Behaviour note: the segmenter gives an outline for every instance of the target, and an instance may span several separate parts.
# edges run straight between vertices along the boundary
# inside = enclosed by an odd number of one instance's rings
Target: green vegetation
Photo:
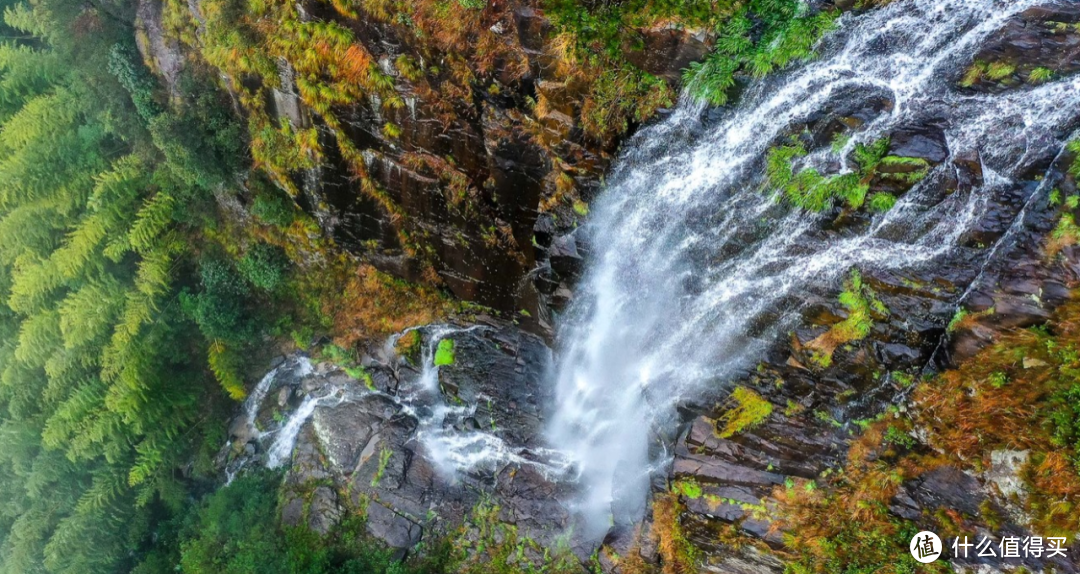
[[[808,168],[796,171],[793,163],[809,154],[802,143],[796,139],[789,144],[772,149],[768,154],[766,174],[768,186],[778,191],[780,197],[798,207],[811,211],[823,211],[831,207],[836,199],[845,203],[852,209],[857,209],[862,206],[869,187],[854,173],[828,177],[821,175],[816,169]]]
[[[677,493],[690,499],[697,499],[703,497],[703,492],[699,483],[696,480],[692,479],[682,479],[674,481],[671,486],[671,491]]]
[[[673,574],[696,571],[700,552],[696,546],[689,541],[680,519],[681,514],[685,509],[675,493],[659,494],[654,498],[652,508],[653,521],[651,535],[656,541],[661,559],[663,574]]]
[[[289,196],[249,169],[246,133],[256,133],[255,161],[271,150],[304,165],[307,151],[293,154],[273,134],[244,131],[228,94],[215,87],[219,74],[196,61],[188,62],[167,94],[139,57],[133,39],[134,3],[90,4],[68,0],[35,0],[31,3],[7,2],[0,45],[0,340],[0,540],[0,574],[82,574],[171,571],[179,561],[170,530],[215,477],[214,455],[227,439],[224,425],[251,382],[244,376],[269,339],[285,339],[291,331],[305,347],[316,332],[336,334],[343,345],[431,320],[448,305],[439,293],[413,287],[328,252],[312,219],[300,213]],[[207,2],[208,41],[214,41],[223,3]],[[249,204],[253,220],[231,217],[230,209]],[[167,554],[176,558],[163,569],[157,561]],[[183,22],[170,21],[182,35]]]
[[[216,225],[215,191],[232,183],[244,160],[241,140],[224,95],[187,76],[173,98],[160,97],[149,71],[136,59],[125,6],[116,15],[77,1],[45,0],[5,4],[4,39],[0,44],[0,181],[0,445],[0,572],[89,574],[131,570],[153,543],[154,529],[187,504],[187,485],[177,469],[185,465],[196,478],[210,472],[210,456],[224,441],[221,425],[232,405],[221,389],[237,399],[245,394],[236,351],[254,331],[260,314],[240,315],[254,299],[213,242],[194,249],[199,233]],[[222,316],[210,317],[214,305]]]
[[[383,476],[387,468],[393,452],[392,449],[383,447],[380,451],[378,467],[374,476],[371,482],[371,487],[377,487]]]
[[[871,211],[878,213],[883,213],[889,211],[895,206],[897,199],[895,195],[885,192],[878,192],[871,195],[868,205]]]
[[[967,310],[961,307],[957,309],[947,325],[947,332],[954,332],[969,314]]]
[[[871,182],[877,179],[910,187],[922,180],[929,173],[930,165],[924,159],[886,155],[889,148],[889,139],[883,138],[868,145],[861,143],[856,144],[852,156],[858,170],[850,173],[825,176],[813,168],[796,169],[797,163],[810,154],[800,139],[793,137],[788,144],[778,146],[770,150],[767,157],[766,174],[766,187],[776,191],[779,198],[805,210],[819,212],[827,210],[839,203],[852,210],[859,210],[866,202]],[[887,192],[876,192],[870,198],[868,207],[872,212],[882,213],[892,208],[898,199],[892,194]],[[846,144],[837,146],[834,141],[834,153],[838,153]]]
[[[1064,248],[1076,245],[1080,242],[1080,228],[1075,221],[1075,216],[1071,213],[1067,212],[1062,214],[1055,228],[1051,233],[1046,249],[1046,253],[1048,257],[1052,257],[1060,252]]]
[[[986,67],[986,77],[991,80],[998,81],[1011,77],[1016,72],[1016,68],[1014,65],[1003,62],[993,62]]]
[[[875,315],[888,317],[889,311],[877,298],[872,289],[863,283],[861,275],[857,269],[852,269],[838,300],[848,312],[847,318],[833,325],[823,334],[806,344],[812,355],[813,361],[823,368],[831,365],[833,353],[839,346],[866,338],[872,330]]]
[[[1043,83],[1053,79],[1055,72],[1049,68],[1041,67],[1037,67],[1029,72],[1027,80],[1030,83]]]
[[[519,533],[517,527],[506,523],[500,519],[500,507],[489,500],[482,500],[473,509],[465,523],[451,535],[449,563],[443,572],[457,572],[463,574],[575,574],[581,571],[581,566],[565,539],[560,539],[555,545],[545,546]]]
[[[773,405],[754,391],[748,388],[740,386],[735,388],[728,400],[729,406],[718,422],[723,427],[718,430],[718,435],[722,438],[729,438],[737,434],[751,429],[763,423],[773,413]]]
[[[967,68],[960,81],[960,87],[970,88],[985,80],[996,82],[1011,82],[1018,69],[1015,65],[1001,61],[990,62],[980,61],[975,61]],[[1037,68],[1028,74],[1029,81],[1036,83],[1052,78],[1053,72],[1044,68]]]
[[[444,339],[439,341],[434,358],[434,365],[437,366],[453,365],[456,361],[455,350],[455,345],[453,339]]]
[[[357,514],[346,518],[328,534],[321,535],[302,527],[279,526],[280,508],[278,492],[281,480],[280,474],[264,471],[245,474],[162,526],[158,533],[164,540],[160,546],[166,550],[151,554],[132,574],[154,574],[160,572],[243,574],[260,573],[417,574],[442,571],[436,553],[431,561],[402,563],[389,551],[372,542],[365,533],[362,515]]]
[[[722,105],[726,103],[740,73],[756,77],[761,77],[794,61],[807,59],[813,55],[813,46],[823,34],[832,28],[838,12],[821,11],[815,14],[804,14],[804,5],[796,0],[751,0],[741,4],[717,26],[716,48],[703,61],[691,63],[684,73],[684,81],[692,94],[715,105]]]

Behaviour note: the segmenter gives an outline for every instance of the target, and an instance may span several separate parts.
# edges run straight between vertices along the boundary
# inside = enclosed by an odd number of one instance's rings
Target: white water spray
[[[1080,106],[1080,77],[994,95],[961,94],[950,83],[986,39],[1011,17],[1046,0],[899,0],[864,15],[847,14],[823,45],[820,60],[750,86],[739,105],[713,126],[701,124],[702,108],[685,100],[666,121],[642,131],[629,144],[594,209],[588,231],[594,253],[560,337],[556,411],[549,428],[549,441],[572,459],[582,494],[577,503],[588,536],[602,536],[612,523],[639,519],[651,469],[665,458],[648,447],[676,425],[676,405],[713,392],[760,357],[763,350],[797,322],[803,297],[813,288],[835,287],[850,268],[903,270],[929,265],[958,250],[961,237],[985,214],[991,195],[1013,185],[1013,178],[1063,143],[1053,130],[1071,122]],[[977,153],[984,165],[984,183],[976,189],[940,197],[941,181],[953,167],[947,160],[863,232],[822,233],[818,216],[779,207],[761,188],[760,161],[777,139],[830,104],[861,101],[871,94],[887,94],[893,107],[858,129],[843,155],[857,142],[870,143],[897,128],[940,120],[953,158]],[[810,162],[824,162],[829,150],[811,155]]]

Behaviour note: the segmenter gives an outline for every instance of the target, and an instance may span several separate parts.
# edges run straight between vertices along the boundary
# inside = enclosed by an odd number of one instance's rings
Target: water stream
[[[990,95],[963,93],[952,84],[982,43],[1014,15],[1046,0],[899,0],[863,15],[846,14],[821,45],[819,59],[750,85],[738,106],[709,121],[699,105],[686,100],[665,120],[640,132],[629,142],[583,232],[593,249],[589,266],[560,329],[556,411],[549,425],[548,440],[571,458],[582,495],[574,504],[590,533],[600,535],[614,522],[639,518],[651,471],[665,463],[666,454],[650,447],[676,427],[677,405],[713,394],[760,357],[779,336],[795,326],[806,295],[817,290],[834,294],[850,269],[903,271],[931,265],[964,249],[962,238],[987,212],[994,195],[1013,188],[1019,175],[1054,153],[1064,142],[1057,130],[1071,122],[1080,106],[1080,77]],[[900,127],[937,123],[943,127],[951,156],[863,231],[824,233],[821,217],[779,205],[762,186],[762,162],[770,146],[818,112],[883,96],[893,104],[857,130],[842,151],[823,149],[807,158],[815,166],[840,162],[844,171],[856,168],[843,160],[858,142],[869,144]],[[957,157],[980,157],[984,173],[982,185],[943,196],[941,191]]]

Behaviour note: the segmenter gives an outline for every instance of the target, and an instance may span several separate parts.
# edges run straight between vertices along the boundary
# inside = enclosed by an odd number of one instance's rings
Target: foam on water
[[[991,196],[1013,185],[1015,177],[1064,142],[1055,130],[1071,121],[1080,105],[1080,76],[994,95],[960,93],[950,84],[982,43],[1014,15],[1046,0],[899,0],[863,15],[846,14],[822,45],[820,59],[749,86],[738,107],[713,124],[702,124],[702,107],[686,100],[663,122],[643,130],[628,143],[593,211],[586,231],[595,249],[560,334],[555,413],[548,430],[549,444],[567,454],[583,492],[575,504],[591,534],[600,536],[612,523],[639,517],[651,472],[667,455],[648,451],[653,438],[669,433],[676,423],[676,405],[722,387],[732,375],[759,359],[765,348],[796,323],[802,298],[812,287],[838,286],[850,268],[903,270],[928,265],[959,248],[958,241],[986,213]],[[817,216],[778,207],[762,189],[761,161],[776,139],[830,104],[864,100],[874,94],[888,95],[893,107],[856,131],[841,158],[859,142],[870,143],[900,127],[941,119],[952,157],[978,155],[985,166],[982,186],[941,198],[937,192],[952,165],[946,160],[861,234],[822,234]],[[826,150],[812,154],[807,162],[819,166],[838,155]]]

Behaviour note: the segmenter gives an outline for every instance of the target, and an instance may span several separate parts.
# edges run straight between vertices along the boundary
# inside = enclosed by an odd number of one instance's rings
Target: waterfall
[[[651,473],[667,459],[655,446],[677,426],[677,405],[713,396],[741,371],[754,364],[777,337],[796,326],[805,296],[813,292],[834,293],[849,269],[902,271],[935,264],[963,249],[962,238],[987,212],[991,198],[1063,143],[1055,131],[1073,120],[1080,107],[1080,76],[996,94],[966,94],[952,85],[978,48],[1012,16],[1047,0],[898,0],[862,15],[846,14],[820,46],[820,58],[748,86],[738,106],[711,120],[700,106],[685,98],[666,120],[641,131],[627,145],[583,231],[593,248],[588,267],[559,332],[559,358],[554,377],[558,395],[547,438],[571,459],[581,495],[575,503],[588,535],[600,536],[613,524],[640,519]],[[813,166],[839,162],[843,172],[856,169],[844,159],[857,143],[871,143],[899,127],[938,121],[944,131],[951,156],[863,230],[823,232],[822,217],[785,206],[763,190],[762,164],[767,151],[795,127],[834,105],[863,101],[875,95],[886,95],[893,105],[857,129],[841,151],[819,150],[806,158]],[[972,157],[976,151],[983,165],[984,181],[972,190],[939,193],[955,158]]]

